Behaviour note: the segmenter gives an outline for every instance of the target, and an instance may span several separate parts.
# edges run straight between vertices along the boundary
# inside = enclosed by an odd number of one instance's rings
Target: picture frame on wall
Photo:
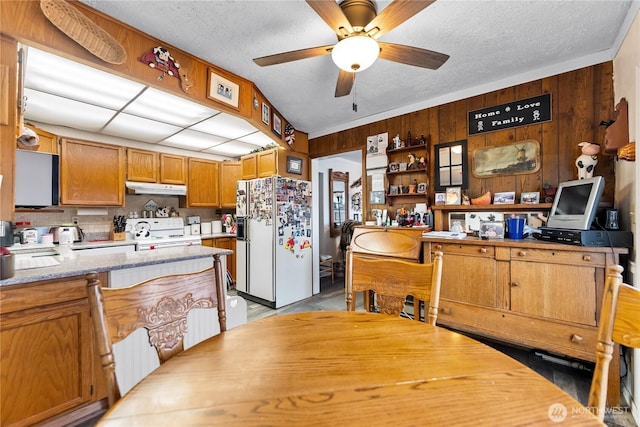
[[[462,200],[462,198],[461,187],[448,187],[445,192],[446,194],[445,204],[448,205],[460,205]]]
[[[370,203],[373,204],[384,204],[386,203],[385,199],[385,195],[384,191],[371,191],[370,194]]]
[[[207,98],[211,99],[217,102],[220,102],[237,110],[239,110],[239,99],[240,85],[224,77],[213,70],[209,68],[208,81],[208,87]]]
[[[278,114],[274,111],[273,110],[272,119],[272,130],[274,134],[281,138],[282,136],[282,120]]]
[[[270,123],[270,109],[269,105],[263,102],[262,105],[262,122],[268,126]]]
[[[287,156],[287,172],[292,174],[301,175],[302,175],[302,159],[300,158],[295,157],[291,156]]]

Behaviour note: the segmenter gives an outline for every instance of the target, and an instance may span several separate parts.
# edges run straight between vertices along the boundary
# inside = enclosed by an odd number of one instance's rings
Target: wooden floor
[[[587,403],[592,373],[593,364],[563,359],[534,350],[509,346],[503,343],[495,342],[473,336],[483,342],[514,358],[539,373],[562,389],[584,405]],[[344,291],[344,279],[336,277],[332,285],[330,277],[326,277],[322,279],[320,294],[296,303],[275,310],[251,301],[247,301],[249,322],[276,315],[307,311],[346,310]],[[631,415],[630,411],[627,407],[625,413],[605,418],[605,423],[609,426],[638,427]],[[356,300],[356,309],[363,309],[363,303],[361,297]],[[229,294],[235,294],[232,289]]]

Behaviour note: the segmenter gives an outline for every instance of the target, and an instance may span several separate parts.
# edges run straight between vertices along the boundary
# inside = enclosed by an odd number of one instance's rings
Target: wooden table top
[[[282,425],[345,426],[366,425],[488,425],[603,425],[574,399],[540,375],[513,359],[488,346],[446,329],[404,319],[370,313],[329,311],[298,313],[267,318],[238,327],[211,338],[173,358],[144,379],[106,413],[99,426],[161,426],[216,425],[233,426]],[[563,423],[553,422],[552,417],[564,417]]]

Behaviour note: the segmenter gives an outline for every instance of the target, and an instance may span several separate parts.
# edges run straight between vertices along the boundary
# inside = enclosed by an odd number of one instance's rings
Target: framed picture
[[[282,121],[278,114],[274,111],[272,117],[273,115],[272,126],[272,130],[274,134],[281,138],[282,136]]]
[[[403,162],[399,164],[399,171],[406,171],[407,169],[407,163]]]
[[[424,194],[426,191],[426,187],[427,187],[426,183],[422,182],[424,183],[419,183],[417,186],[417,193]]]
[[[287,156],[287,172],[293,174],[302,175],[302,159],[291,156]]]
[[[208,90],[207,97],[215,101],[220,102],[232,107],[237,110],[239,110],[239,94],[240,88],[238,84],[218,74],[209,68],[208,83]]]
[[[396,195],[400,194],[400,190],[398,185],[390,185],[389,190],[389,194],[392,195]]]
[[[523,204],[537,204],[539,203],[539,199],[540,193],[538,192],[523,192],[522,194],[521,192],[520,203]]]
[[[438,144],[434,146],[435,186],[435,191],[444,191],[448,187],[457,187],[468,188],[467,143],[466,139],[452,142]]]
[[[390,163],[389,164],[389,172],[398,172],[399,170],[399,164],[394,162]]]
[[[495,222],[483,221],[480,225],[479,235],[481,239],[500,239],[504,238],[504,222]]]
[[[499,193],[495,193],[494,198],[494,204],[514,204],[515,202],[515,192],[501,192]]]
[[[270,123],[270,106],[263,102],[262,105],[262,121],[264,124],[269,125]]]
[[[446,197],[446,193],[435,193],[435,205],[445,205]]]
[[[535,173],[540,169],[540,146],[537,140],[525,140],[516,143],[502,146],[481,148],[474,151],[472,165],[472,172],[475,177],[482,178],[505,175],[511,175]]]
[[[370,203],[373,204],[385,204],[385,195],[384,191],[373,191],[371,192],[370,193]]]
[[[461,187],[447,187],[445,192],[446,196],[445,203],[447,205],[460,205],[462,200],[461,193]]]

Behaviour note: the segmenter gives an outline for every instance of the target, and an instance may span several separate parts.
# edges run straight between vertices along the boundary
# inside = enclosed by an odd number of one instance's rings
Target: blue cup
[[[513,239],[523,239],[523,234],[525,221],[524,218],[509,218],[506,220],[507,228],[508,238]]]

